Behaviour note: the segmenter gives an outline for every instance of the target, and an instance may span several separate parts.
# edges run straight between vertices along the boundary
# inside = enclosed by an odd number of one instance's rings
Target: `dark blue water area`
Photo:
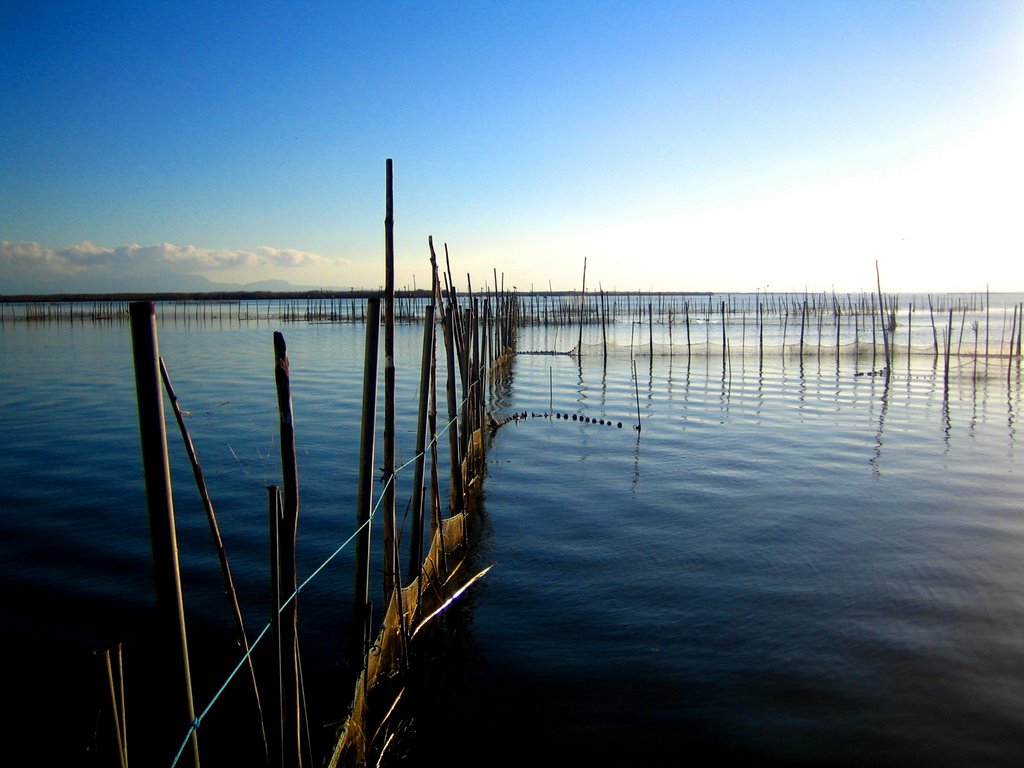
[[[825,765],[1016,764],[1024,754],[1022,694],[1024,607],[1020,478],[1015,445],[1018,396],[991,380],[958,379],[948,400],[927,368],[891,382],[806,365],[759,370],[756,361],[723,373],[720,362],[640,361],[636,389],[620,361],[563,362],[523,356],[517,361],[513,399],[525,410],[545,410],[553,379],[565,414],[625,421],[626,431],[578,421],[529,420],[502,431],[492,448],[487,487],[491,555],[496,563],[474,611],[474,634],[483,655],[465,716],[481,726],[468,747],[466,765],[482,754],[530,759],[551,744],[562,756],[645,764],[678,764],[702,754],[711,762],[734,755],[763,763]],[[639,395],[642,432],[628,410]]]
[[[500,428],[490,444],[474,565],[492,568],[445,619],[450,634],[437,664],[445,695],[418,722],[422,759],[442,740],[434,729],[458,723],[459,735],[442,747],[450,764],[601,762],[656,765],[711,764],[733,756],[759,765],[1020,765],[1024,752],[1024,532],[1019,439],[1021,376],[1015,361],[959,362],[944,387],[942,361],[927,355],[897,365],[888,383],[862,361],[741,357],[631,356],[621,350],[611,356],[521,355],[491,389],[495,415],[528,414]],[[128,326],[13,323],[0,327],[1,565],[5,597],[0,615],[9,661],[25,673],[10,678],[18,712],[6,722],[10,734],[44,736],[56,763],[111,765],[108,685],[98,652],[123,642],[131,762],[166,765],[185,732],[160,667],[166,665],[158,632]],[[265,627],[269,616],[267,486],[282,482],[272,335],[278,329],[288,342],[300,483],[299,575],[299,632],[317,756],[350,702],[354,679],[343,654],[352,605],[354,516],[364,341],[362,324],[163,323],[160,344],[213,500],[251,642]],[[212,705],[200,730],[205,763],[232,764],[258,753],[244,675],[219,690],[240,660],[206,517],[170,410],[168,439],[197,711]],[[399,463],[412,459],[421,329],[409,324],[397,332]],[[576,344],[575,331],[540,327],[521,332],[521,351],[564,350]],[[408,501],[411,472],[399,473],[399,517]]]

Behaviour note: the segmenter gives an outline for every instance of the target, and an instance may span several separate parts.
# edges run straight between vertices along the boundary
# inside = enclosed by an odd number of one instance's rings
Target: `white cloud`
[[[347,265],[346,261],[330,259],[319,254],[292,249],[261,246],[254,249],[222,249],[200,248],[192,245],[180,246],[169,243],[146,246],[131,244],[109,248],[84,241],[60,250],[47,248],[36,242],[2,240],[0,246],[0,293],[71,291],[78,290],[78,283],[88,279],[90,284],[108,284],[112,290],[129,278],[137,284],[148,279],[154,287],[164,287],[176,277],[199,277],[211,280],[246,281],[288,277],[283,272],[301,275],[302,279],[319,270]]]

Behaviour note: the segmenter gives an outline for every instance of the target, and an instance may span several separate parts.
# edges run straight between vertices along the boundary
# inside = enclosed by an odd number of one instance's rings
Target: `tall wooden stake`
[[[183,679],[185,720],[181,730],[195,722],[195,717],[181,584],[162,394],[158,365],[159,357],[155,305],[149,301],[131,303],[129,308],[147,502],[149,517],[157,597],[163,630],[163,642],[171,643],[170,637],[179,636],[171,659]],[[192,756],[196,768],[200,765],[197,733],[194,728],[191,734]]]
[[[883,296],[880,284],[880,273],[877,259],[876,262],[876,275],[879,299],[879,307],[880,317],[882,324],[882,330],[885,360],[885,374],[887,381],[890,374],[891,355],[888,336],[888,325],[885,312]]]
[[[289,760],[293,754],[296,761],[290,765],[301,766],[301,702],[297,631],[298,625],[296,588],[298,583],[295,558],[299,504],[299,497],[293,410],[290,392],[290,373],[284,337],[280,332],[274,332],[275,368],[278,401],[283,479],[283,504],[280,520],[280,583],[287,596],[281,619],[281,635],[282,649],[289,661],[283,665],[284,681],[284,753]]]
[[[384,301],[385,305],[385,411],[384,434],[384,480],[387,484],[384,490],[383,506],[384,518],[383,544],[384,554],[384,576],[383,581],[384,605],[387,605],[396,583],[397,566],[396,549],[396,498],[394,477],[395,469],[395,377],[394,340],[394,232],[393,209],[393,165],[390,157],[386,162],[386,193],[385,248],[386,272]]]
[[[374,461],[380,313],[380,297],[372,297],[367,300],[367,309],[359,467],[356,520],[359,531],[357,541],[352,635],[352,648],[360,659],[364,658],[369,649],[364,646],[364,640],[369,637],[371,537],[370,517],[373,504]]]
[[[434,329],[434,305],[432,301],[425,307],[424,330],[421,357],[421,375],[419,395],[419,404],[415,450],[416,456],[411,506],[411,532],[409,554],[409,566],[407,570],[407,581],[411,582],[420,572],[423,554],[424,506],[423,496],[425,467],[425,453],[427,422],[431,376]]]

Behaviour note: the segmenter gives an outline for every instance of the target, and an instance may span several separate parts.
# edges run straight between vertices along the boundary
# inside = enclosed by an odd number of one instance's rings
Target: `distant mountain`
[[[0,276],[0,296],[50,296],[63,294],[96,295],[164,293],[255,292],[291,292],[317,290],[342,290],[336,287],[295,285],[285,280],[275,279],[255,281],[250,283],[229,283],[215,282],[198,275],[139,275],[123,274],[114,279],[100,279],[88,275],[66,276],[60,279],[32,280],[4,279]]]

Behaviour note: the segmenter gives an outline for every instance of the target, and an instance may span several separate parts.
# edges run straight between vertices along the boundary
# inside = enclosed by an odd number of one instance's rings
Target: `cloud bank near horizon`
[[[316,282],[309,273],[346,265],[347,261],[293,249],[260,246],[254,249],[229,249],[199,248],[193,245],[180,246],[169,243],[145,246],[132,244],[109,248],[84,241],[60,250],[44,247],[39,242],[2,240],[0,244],[0,294],[56,292],[163,290],[193,290],[204,287],[215,287],[218,282],[241,284],[263,281],[281,269],[294,270],[296,279]]]

